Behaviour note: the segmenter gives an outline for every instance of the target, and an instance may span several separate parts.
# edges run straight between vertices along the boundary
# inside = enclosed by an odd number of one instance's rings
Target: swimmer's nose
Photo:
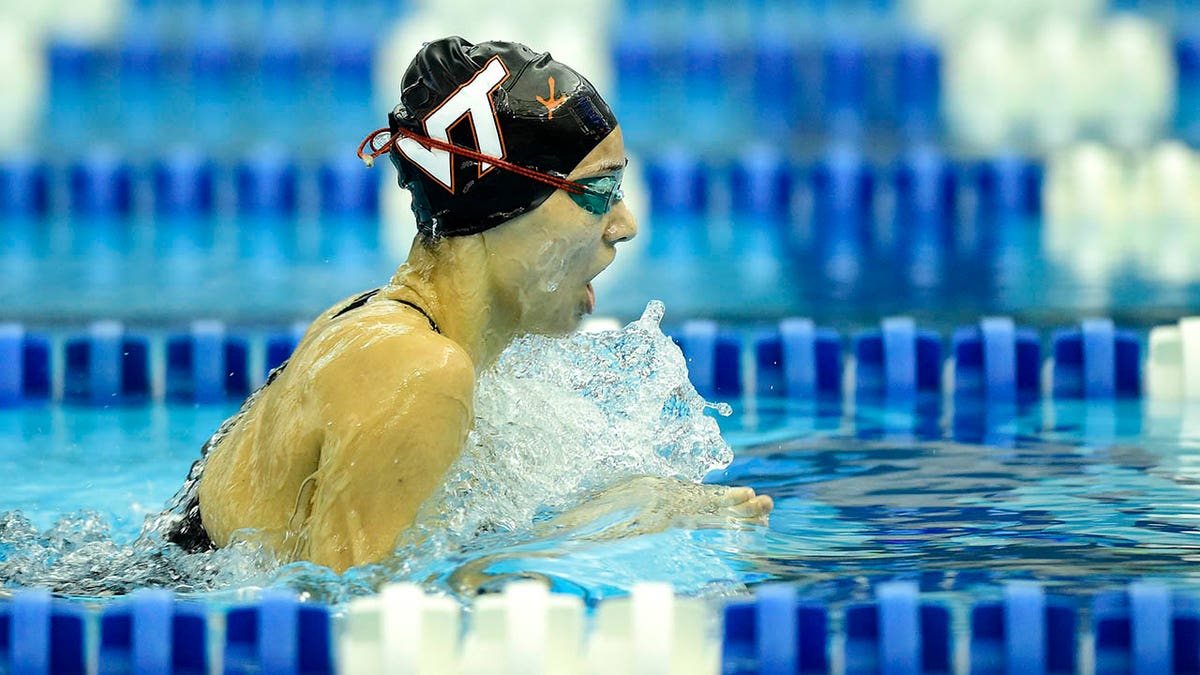
[[[633,214],[623,202],[617,202],[608,215],[608,220],[604,232],[604,241],[610,245],[631,240],[637,235],[638,227]]]

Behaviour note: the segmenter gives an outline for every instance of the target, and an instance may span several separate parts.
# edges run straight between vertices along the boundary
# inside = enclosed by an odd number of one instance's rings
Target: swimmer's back
[[[417,507],[434,488],[463,445],[472,418],[473,365],[461,347],[438,332],[436,324],[418,305],[389,297],[386,290],[355,296],[327,310],[309,327],[286,366],[278,370],[210,452],[198,490],[204,529],[217,545],[226,545],[235,531],[245,528],[261,530],[267,542],[283,559],[307,559],[339,569],[378,558],[390,551],[396,535],[411,523]]]

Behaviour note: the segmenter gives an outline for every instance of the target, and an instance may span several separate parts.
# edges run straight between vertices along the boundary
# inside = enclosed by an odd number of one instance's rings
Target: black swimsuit
[[[160,531],[165,540],[179,546],[189,553],[213,550],[217,548],[202,525],[199,498],[199,485],[206,459],[211,449],[223,439],[264,389],[272,383],[288,364],[286,359],[269,373],[263,385],[249,396],[236,414],[227,419],[205,443],[201,450],[201,458],[194,462],[184,484],[173,499],[167,510],[156,519],[156,530]],[[330,321],[364,305],[382,289],[374,289],[357,297],[336,313]],[[424,315],[434,333],[441,333],[434,319],[423,309],[409,301],[394,298],[395,302],[409,306]]]

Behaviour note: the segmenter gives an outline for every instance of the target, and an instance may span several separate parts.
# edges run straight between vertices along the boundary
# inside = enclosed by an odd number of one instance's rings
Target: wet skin
[[[575,329],[594,301],[589,282],[613,261],[616,245],[637,235],[636,221],[622,202],[603,216],[590,214],[558,190],[537,208],[483,233],[427,243],[418,238],[409,256],[382,291],[358,309],[333,318],[349,300],[338,303],[313,321],[285,368],[210,453],[199,489],[203,526],[217,545],[227,545],[239,530],[249,531],[285,561],[303,559],[338,570],[379,560],[392,551],[397,536],[412,523],[419,505],[433,493],[464,446],[473,421],[474,380],[514,338],[524,334],[567,334]],[[626,162],[621,131],[618,127],[580,162],[569,177],[574,180],[611,173]],[[712,496],[736,518],[762,522],[773,506],[771,500],[744,487],[718,490]],[[439,326],[438,334],[420,312],[396,301],[406,300],[424,309]]]

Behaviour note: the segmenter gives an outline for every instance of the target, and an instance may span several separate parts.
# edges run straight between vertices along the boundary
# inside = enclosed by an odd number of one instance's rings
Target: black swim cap
[[[520,43],[491,41],[474,45],[460,37],[450,37],[425,44],[408,67],[401,84],[400,104],[389,114],[389,125],[394,141],[389,154],[399,173],[399,185],[412,193],[412,206],[420,232],[433,236],[458,236],[478,233],[538,207],[556,190],[553,186],[459,154],[421,145],[419,140],[397,135],[398,129],[449,143],[543,173],[564,179],[585,156],[617,126],[612,111],[585,77],[545,53],[538,54]]]

